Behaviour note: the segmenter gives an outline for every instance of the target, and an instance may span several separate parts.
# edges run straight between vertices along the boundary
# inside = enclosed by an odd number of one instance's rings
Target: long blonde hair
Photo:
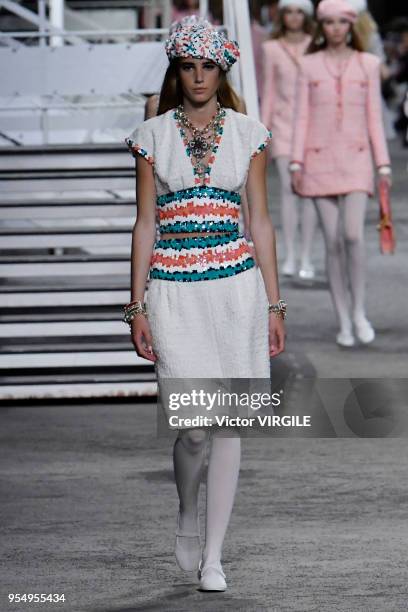
[[[354,25],[354,28],[359,37],[365,52],[370,48],[371,38],[374,33],[378,31],[377,25],[372,17],[368,11],[363,11],[365,12],[360,13],[357,20]]]
[[[157,115],[162,114],[175,107],[183,103],[184,96],[178,75],[179,67],[179,58],[173,58],[170,62],[165,74],[159,96],[159,101]],[[220,73],[220,80],[217,92],[217,97],[218,101],[223,107],[232,109],[239,112],[241,103],[238,95],[228,81],[227,73],[219,67]]]

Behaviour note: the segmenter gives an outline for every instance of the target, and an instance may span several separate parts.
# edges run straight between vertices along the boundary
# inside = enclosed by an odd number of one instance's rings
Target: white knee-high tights
[[[228,436],[220,430],[216,430],[210,434],[206,430],[196,429],[190,430],[181,430],[175,442],[173,455],[175,479],[180,502],[180,528],[187,531],[196,529],[197,522],[197,514],[198,494],[202,472],[205,462],[207,446],[210,442],[207,477],[206,516],[206,531],[205,546],[203,552],[203,559],[205,563],[221,563],[222,546],[232,510],[239,475],[240,461],[240,434],[229,431]]]
[[[275,159],[279,175],[280,183],[281,215],[285,249],[285,258],[287,262],[294,265],[296,260],[296,252],[297,230],[299,222],[299,215],[301,219],[300,264],[301,268],[308,268],[311,263],[311,256],[315,232],[317,225],[317,214],[313,201],[307,198],[300,198],[292,191],[291,182],[291,178],[289,170],[289,157],[285,156],[280,156]]]
[[[368,194],[356,191],[343,196],[316,198],[315,201],[323,230],[325,240],[327,268],[332,299],[341,330],[350,331],[352,323],[352,317],[357,322],[365,317],[365,262],[364,221]]]

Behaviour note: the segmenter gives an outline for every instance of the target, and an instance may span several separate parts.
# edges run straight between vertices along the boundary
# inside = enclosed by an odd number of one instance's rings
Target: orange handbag
[[[378,189],[379,191],[380,217],[377,227],[379,233],[380,249],[383,254],[393,254],[395,250],[395,238],[392,220],[390,197],[390,188],[387,181],[380,181]]]

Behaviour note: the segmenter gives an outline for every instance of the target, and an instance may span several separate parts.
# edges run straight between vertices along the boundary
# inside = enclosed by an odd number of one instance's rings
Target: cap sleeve
[[[125,142],[130,152],[135,159],[137,154],[138,154],[145,158],[151,165],[154,165],[154,156],[153,135],[152,130],[147,127],[143,121],[140,125],[135,128],[129,136],[125,138]]]
[[[260,153],[266,148],[272,137],[272,132],[262,123],[256,120],[252,120],[250,127],[250,134],[249,138],[250,146],[250,157],[251,159]]]

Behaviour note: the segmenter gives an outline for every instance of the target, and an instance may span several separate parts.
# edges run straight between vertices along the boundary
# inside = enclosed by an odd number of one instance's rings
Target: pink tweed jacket
[[[312,197],[343,194],[355,191],[365,191],[373,196],[374,188],[373,155],[376,166],[389,165],[390,161],[384,130],[381,107],[380,76],[380,60],[372,54],[355,51],[345,68],[341,79],[337,79],[324,51],[320,51],[301,58],[297,87],[297,95],[291,160],[303,163],[301,185],[299,191],[301,195]]]
[[[272,132],[272,143],[270,151],[273,158],[280,156],[290,156],[296,88],[296,82],[298,70],[298,59],[302,56],[310,42],[310,36],[307,36],[301,45],[294,46],[281,39],[277,39],[265,41],[262,46],[263,74],[263,83],[261,91],[261,120]]]

